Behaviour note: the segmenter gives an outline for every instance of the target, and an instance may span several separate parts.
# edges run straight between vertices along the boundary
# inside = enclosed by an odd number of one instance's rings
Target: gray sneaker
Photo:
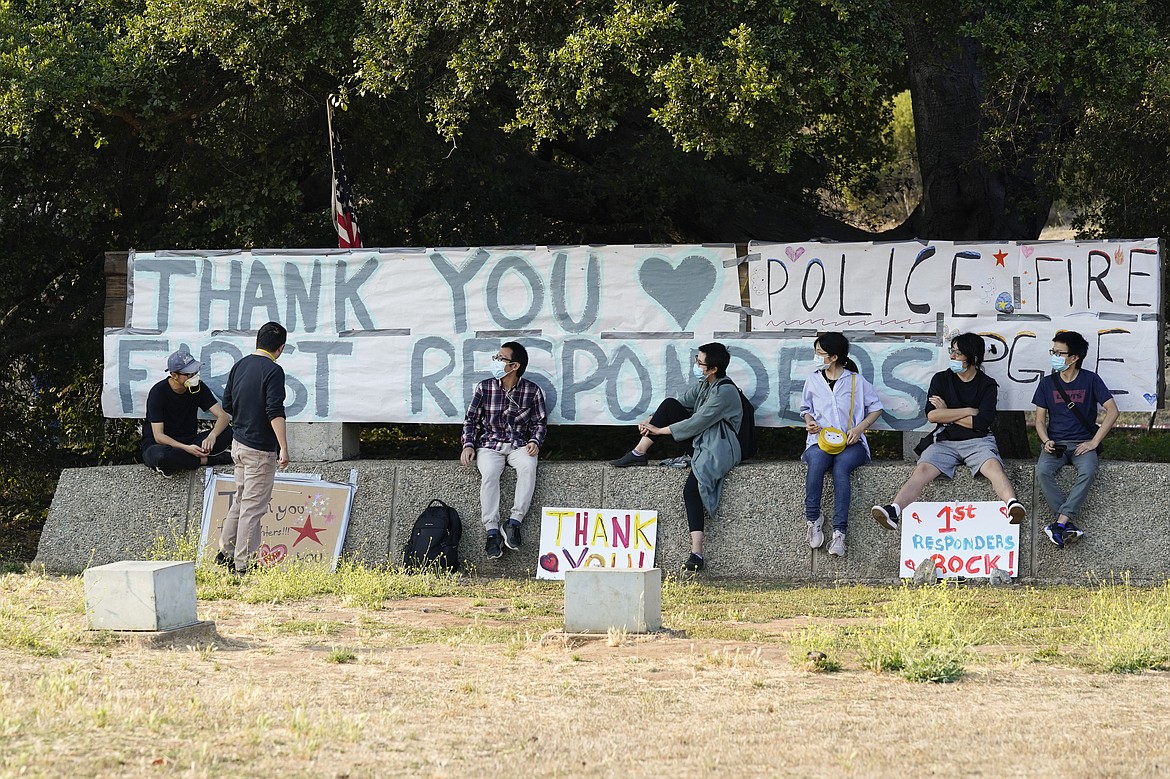
[[[824,534],[821,528],[823,521],[823,516],[817,520],[813,521],[807,521],[806,539],[811,549],[818,549],[823,545],[825,538]]]
[[[498,559],[503,557],[503,543],[501,534],[496,533],[487,536],[485,548],[485,557],[488,559]]]
[[[830,555],[841,557],[845,556],[846,552],[845,534],[840,531],[834,530],[828,551]]]

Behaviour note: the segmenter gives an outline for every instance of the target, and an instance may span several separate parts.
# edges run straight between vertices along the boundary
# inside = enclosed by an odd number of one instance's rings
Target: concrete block
[[[119,560],[142,558],[159,538],[181,537],[191,528],[198,528],[203,490],[202,471],[186,472],[167,478],[141,465],[66,469],[62,472],[39,543],[38,553],[34,563],[53,573],[77,573],[92,565],[101,565]]]
[[[804,504],[804,469],[787,462],[782,469],[774,463],[750,462],[733,469],[727,476],[717,517],[706,517],[704,532],[706,575],[712,577],[766,578],[798,581],[811,579],[811,552],[805,543]],[[690,552],[691,544],[682,492],[689,470],[649,466],[621,469],[606,466],[604,507],[653,509],[659,512],[659,522],[656,564],[665,571],[678,571]]]
[[[197,623],[194,563],[185,561],[121,561],[86,569],[83,578],[87,616],[92,629],[150,631],[169,630]]]
[[[799,463],[786,463],[786,468],[776,468],[775,464],[750,462],[734,468],[725,479],[721,504],[714,520],[707,518],[705,537],[705,558],[710,576],[743,576],[739,571],[751,571],[750,577],[791,581],[806,581],[812,578],[812,553],[805,540],[805,467]],[[832,499],[823,505],[831,513]]]
[[[1170,464],[1117,462],[1102,458],[1097,478],[1079,515],[1073,519],[1086,533],[1079,543],[1060,549],[1051,544],[1041,527],[1052,521],[1055,512],[1047,504],[1037,481],[1036,487],[1037,501],[1034,575],[1039,581],[1086,584],[1099,579],[1119,579],[1125,574],[1136,583],[1155,583],[1165,581],[1170,570],[1170,492],[1165,488],[1170,481]],[[1063,468],[1059,478],[1067,491],[1076,473],[1070,468]]]
[[[350,423],[312,422],[290,422],[287,426],[288,442],[292,457],[301,462],[330,462],[355,458],[360,455],[359,425]]]
[[[396,554],[400,556],[401,550],[392,550],[390,546],[391,527],[396,496],[394,487],[399,464],[393,461],[377,460],[359,460],[311,466],[306,469],[334,482],[348,482],[351,469],[358,469],[357,490],[352,504],[348,528],[341,555],[371,567],[386,565],[388,559],[397,563]]]
[[[608,569],[583,568],[565,571],[564,600],[565,628],[566,632],[605,633],[612,629],[636,633],[657,632],[661,627],[661,589],[662,577],[660,569],[612,570]]]
[[[439,498],[458,510],[462,519],[464,533],[460,548],[461,559],[479,575],[534,579],[539,547],[539,517],[542,506],[599,506],[602,495],[600,472],[604,466],[598,463],[541,462],[538,468],[534,496],[522,527],[522,549],[517,552],[505,549],[504,558],[489,561],[484,555],[485,535],[479,501],[479,473],[475,466],[463,468],[455,458],[450,461],[399,461],[396,481],[389,558],[392,564],[401,564],[402,551],[416,519],[432,498]],[[501,479],[501,518],[507,518],[515,494],[515,471],[507,467]]]

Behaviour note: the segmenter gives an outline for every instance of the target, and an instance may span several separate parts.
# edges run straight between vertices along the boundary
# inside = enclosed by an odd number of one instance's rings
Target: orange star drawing
[[[323,545],[318,537],[319,533],[324,531],[326,528],[317,528],[311,525],[311,515],[307,516],[305,524],[301,527],[293,527],[292,529],[296,531],[298,536],[292,545],[294,547],[301,541],[307,538],[320,545]]]
[[[996,266],[1001,267],[1006,267],[1004,262],[1008,254],[1001,249],[993,254],[996,259]]]

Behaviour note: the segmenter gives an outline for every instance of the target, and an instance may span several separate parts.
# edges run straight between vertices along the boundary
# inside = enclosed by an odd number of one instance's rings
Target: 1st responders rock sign
[[[934,563],[936,576],[947,578],[987,578],[996,567],[1013,577],[1018,576],[1020,526],[1011,524],[1005,503],[997,501],[961,503],[921,502],[912,503],[903,510],[901,524],[901,563],[899,573],[902,578],[914,577],[917,566],[928,558]]]
[[[489,376],[490,358],[504,340],[518,340],[532,357],[526,376],[543,387],[553,424],[626,424],[647,417],[661,399],[683,391],[697,346],[714,339],[726,343],[733,356],[730,373],[757,409],[757,425],[802,425],[797,412],[804,379],[814,367],[812,341],[818,331],[841,330],[853,341],[851,354],[886,406],[877,428],[900,430],[925,429],[925,391],[932,373],[946,367],[946,343],[955,332],[979,332],[988,344],[986,371],[1000,383],[1000,410],[1028,410],[1037,380],[1047,369],[1051,335],[1059,329],[1077,329],[1091,342],[1085,366],[1100,373],[1124,411],[1151,410],[1159,406],[1161,322],[1160,252],[1158,241],[956,244],[947,242],[751,244],[745,258],[731,245],[529,247],[525,248],[130,253],[126,327],[106,331],[102,410],[108,417],[143,417],[148,388],[162,378],[166,355],[184,344],[204,363],[203,380],[219,395],[233,362],[252,351],[255,330],[268,319],[282,322],[291,334],[282,362],[288,380],[287,416],[291,421],[460,422],[476,382]]]

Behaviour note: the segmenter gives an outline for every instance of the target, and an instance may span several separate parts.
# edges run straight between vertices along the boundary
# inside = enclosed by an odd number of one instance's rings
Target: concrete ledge
[[[681,490],[687,471],[653,466],[620,470],[600,462],[551,462],[540,465],[535,497],[523,529],[523,549],[491,562],[483,558],[484,533],[480,522],[478,472],[452,461],[353,461],[327,464],[293,463],[291,470],[319,472],[326,478],[345,482],[352,467],[359,471],[358,488],[344,551],[367,565],[398,565],[413,522],[431,498],[441,498],[459,511],[465,523],[461,557],[480,576],[534,577],[541,505],[594,505],[604,508],[647,508],[659,511],[657,568],[676,571],[690,550]],[[746,463],[729,474],[718,518],[707,521],[707,576],[792,582],[897,582],[898,537],[876,526],[869,514],[870,505],[888,502],[913,468],[913,462],[877,462],[855,471],[846,558],[840,560],[808,549],[804,540],[804,465],[795,461]],[[1079,523],[1087,535],[1080,545],[1057,551],[1041,531],[1052,516],[1037,486],[1033,461],[1010,461],[1006,468],[1030,514],[1021,529],[1020,579],[1040,583],[1079,583],[1126,574],[1136,583],[1160,582],[1170,577],[1170,490],[1170,465],[1105,461]],[[142,557],[158,538],[198,531],[202,497],[201,472],[166,479],[140,465],[66,470],[62,475],[41,539],[36,562],[52,572],[72,573],[117,560]],[[952,483],[940,478],[927,489],[924,500],[995,500],[989,484],[962,471]],[[506,470],[501,491],[501,512],[508,512],[514,488],[514,471]],[[832,514],[831,476],[826,479],[824,513]]]

